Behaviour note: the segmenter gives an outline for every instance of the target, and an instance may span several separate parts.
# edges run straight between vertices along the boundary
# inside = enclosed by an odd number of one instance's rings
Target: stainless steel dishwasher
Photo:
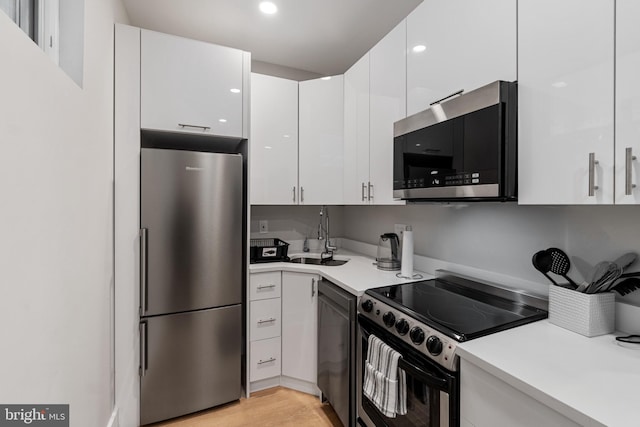
[[[356,425],[356,361],[357,297],[345,291],[329,281],[323,279],[319,281],[318,293],[318,355],[317,384],[322,393],[323,400],[327,400],[331,405],[345,427],[352,427]]]

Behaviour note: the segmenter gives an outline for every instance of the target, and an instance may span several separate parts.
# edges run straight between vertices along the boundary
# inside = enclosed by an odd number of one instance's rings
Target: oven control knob
[[[386,326],[390,328],[391,327],[395,324],[395,315],[391,312],[386,312],[383,316],[383,321]]]
[[[406,335],[408,331],[409,333],[410,326],[407,320],[403,319],[401,319],[395,324],[397,332],[401,335]]]
[[[364,312],[369,313],[372,311],[373,307],[373,302],[369,299],[362,301],[361,306]]]
[[[441,341],[437,336],[432,335],[428,337],[426,342],[426,346],[428,350],[431,355],[435,356],[439,355],[442,351],[443,347],[443,345]]]
[[[423,330],[419,327],[415,327],[411,329],[410,333],[410,337],[412,341],[414,344],[419,345],[423,343],[425,338],[425,334]]]

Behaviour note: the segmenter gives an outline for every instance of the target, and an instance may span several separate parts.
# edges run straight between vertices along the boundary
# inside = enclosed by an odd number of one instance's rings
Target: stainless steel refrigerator
[[[149,148],[143,148],[141,155],[141,209],[140,370],[141,380],[140,421],[142,425],[190,413],[239,399],[241,392],[242,287],[243,268],[242,255],[243,206],[242,157],[238,155]]]

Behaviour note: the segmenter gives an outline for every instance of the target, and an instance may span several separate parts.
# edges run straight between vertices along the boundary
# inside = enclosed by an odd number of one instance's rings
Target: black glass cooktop
[[[384,287],[367,290],[366,293],[418,320],[461,342],[542,319],[547,317],[547,311],[515,301],[438,279]]]

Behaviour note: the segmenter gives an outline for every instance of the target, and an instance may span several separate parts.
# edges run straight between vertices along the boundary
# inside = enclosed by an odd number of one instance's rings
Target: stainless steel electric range
[[[367,290],[360,300],[358,319],[358,422],[364,426],[415,427],[459,427],[459,361],[456,352],[458,343],[542,319],[547,317],[547,299],[510,290],[444,271],[438,271],[435,279],[378,288]],[[407,414],[389,418],[382,414],[362,393],[362,380],[367,353],[368,338],[372,333],[402,355],[398,366],[406,372]]]

